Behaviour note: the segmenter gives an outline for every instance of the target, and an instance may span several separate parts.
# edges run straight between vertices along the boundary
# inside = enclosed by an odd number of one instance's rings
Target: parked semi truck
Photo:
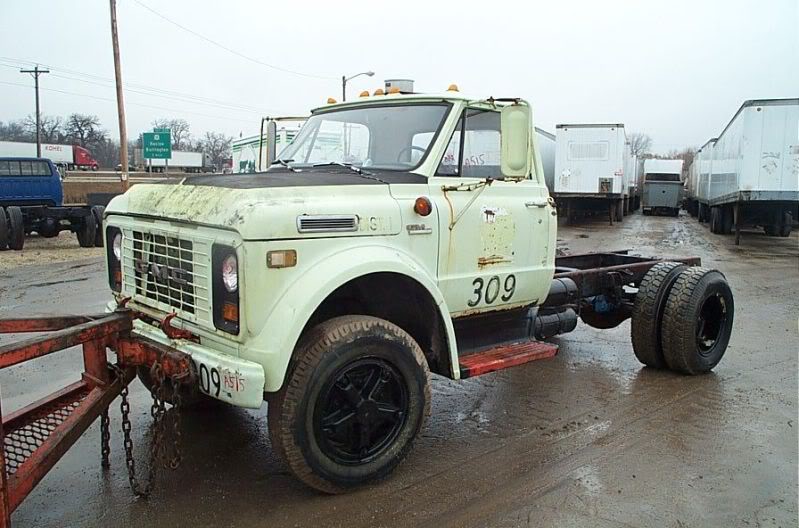
[[[169,160],[161,159],[144,159],[142,148],[136,148],[134,152],[134,166],[136,171],[153,172],[175,172],[194,173],[213,172],[214,168],[203,152],[193,152],[172,150],[172,156]]]
[[[693,256],[670,261],[637,256],[625,251],[556,257],[557,212],[548,192],[529,104],[520,98],[470,99],[457,92],[407,95],[389,92],[316,108],[295,138],[265,173],[196,176],[170,184],[139,184],[109,203],[104,220],[109,287],[115,298],[108,309],[133,314],[130,339],[149,363],[139,370],[140,380],[162,399],[180,394],[183,407],[213,398],[241,407],[259,408],[266,397],[272,446],[299,479],[322,492],[339,493],[385,478],[407,456],[431,406],[431,372],[458,381],[555,355],[557,346],[542,340],[575,329],[579,320],[598,328],[613,328],[632,316],[632,350],[643,364],[693,374],[709,371],[721,360],[730,338],[734,307],[730,289],[722,273],[701,267]],[[159,358],[190,357],[197,377],[197,394],[165,388],[163,378],[155,378]],[[608,188],[594,189],[620,195],[612,166]]]
[[[623,124],[558,124],[556,128],[556,154],[554,190],[553,195],[561,211],[570,223],[577,215],[585,214],[602,213],[608,214],[611,225],[614,221],[622,221],[625,211],[629,211],[630,191],[629,176],[624,173],[630,166],[630,156]]]
[[[799,99],[765,99],[745,101],[720,135],[702,148],[697,194],[700,218],[709,220],[711,232],[718,234],[735,233],[736,245],[740,240],[741,226],[759,226],[770,236],[789,236],[794,223],[799,217]]]
[[[100,206],[77,205],[67,206],[63,204],[63,193],[61,176],[52,160],[44,158],[0,157],[0,249],[23,250],[25,236],[34,232],[44,237],[55,237],[62,231],[68,230],[75,233],[81,247],[102,246],[102,234],[100,228],[103,210]]]
[[[97,171],[99,167],[98,163],[92,156],[91,152],[86,148],[76,145],[55,144],[43,143],[41,147],[41,154],[42,158],[50,159],[54,164],[67,170],[90,170]],[[32,158],[37,156],[36,143],[20,142],[0,141],[0,157],[13,157]]]
[[[683,160],[646,159],[644,163],[644,176],[642,198],[642,214],[649,215],[655,213],[664,213],[676,217],[679,213],[683,190],[682,174]]]

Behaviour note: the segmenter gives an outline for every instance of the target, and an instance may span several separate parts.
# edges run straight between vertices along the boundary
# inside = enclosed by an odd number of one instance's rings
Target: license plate
[[[203,361],[198,361],[192,358],[191,360],[197,377],[198,386],[201,392],[218,399],[227,400],[236,400],[235,394],[243,393],[247,386],[247,380],[241,372],[224,367],[219,368],[206,365]]]

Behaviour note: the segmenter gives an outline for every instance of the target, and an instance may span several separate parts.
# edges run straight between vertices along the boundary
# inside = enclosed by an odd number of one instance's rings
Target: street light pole
[[[41,136],[40,115],[39,92],[39,75],[49,73],[49,70],[40,70],[37,64],[33,70],[20,70],[20,73],[29,73],[34,78],[35,84],[35,117],[36,135],[37,157],[41,157]]]
[[[342,102],[346,101],[346,85],[348,81],[362,75],[365,75],[370,77],[374,75],[374,71],[366,71],[368,72],[363,72],[353,75],[349,77],[342,75]]]

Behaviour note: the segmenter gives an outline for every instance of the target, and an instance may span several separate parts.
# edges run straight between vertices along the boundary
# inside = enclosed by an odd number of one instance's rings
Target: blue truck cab
[[[99,206],[77,205],[65,206],[61,174],[51,159],[23,157],[0,157],[0,250],[8,249],[19,250],[23,248],[25,237],[34,233],[46,238],[55,237],[62,231],[70,231],[75,233],[81,247],[102,246],[102,229],[103,208]]]
[[[42,158],[10,157],[1,157],[0,162],[0,206],[17,205],[41,205],[59,207],[63,205],[63,192],[61,176],[56,166],[51,160]]]

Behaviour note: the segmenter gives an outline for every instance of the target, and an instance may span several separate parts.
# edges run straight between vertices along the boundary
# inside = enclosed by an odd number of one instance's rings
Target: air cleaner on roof
[[[384,81],[385,85],[385,93],[397,93],[395,92],[391,92],[392,88],[398,88],[400,93],[406,94],[414,93],[414,81],[411,79],[387,79]]]

